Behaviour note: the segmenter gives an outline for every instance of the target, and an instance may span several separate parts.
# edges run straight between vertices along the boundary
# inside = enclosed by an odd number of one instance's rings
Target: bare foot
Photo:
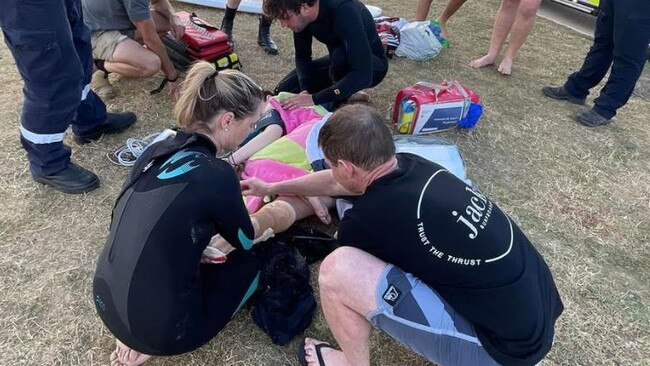
[[[446,22],[442,22],[438,20],[440,28],[441,28],[441,35],[445,40],[449,40],[446,24]]]
[[[115,351],[111,354],[110,359],[110,366],[137,366],[142,364],[151,358],[152,356],[143,354],[133,350],[128,347],[118,340],[116,340],[116,347]]]
[[[342,351],[334,349],[324,342],[309,338],[305,338],[305,345],[304,349],[306,355],[305,359],[308,366],[347,366],[349,365]],[[319,362],[318,352],[320,352],[324,365]],[[317,349],[316,346],[322,344],[326,345]]]
[[[331,217],[328,209],[326,205],[320,197],[309,196],[305,198],[312,207],[316,216],[325,224],[331,224]]]
[[[492,56],[488,54],[478,59],[474,60],[470,62],[469,66],[476,69],[491,65],[493,65],[496,58],[495,56]]]
[[[512,73],[513,59],[508,58],[504,58],[500,64],[498,68],[498,72],[504,75],[511,75]]]

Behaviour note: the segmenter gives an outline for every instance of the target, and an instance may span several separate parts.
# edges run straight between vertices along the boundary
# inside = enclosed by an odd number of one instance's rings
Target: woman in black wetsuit
[[[100,317],[116,338],[117,347],[111,356],[111,365],[140,365],[153,355],[175,355],[193,350],[206,343],[220,331],[256,289],[261,262],[251,250],[256,231],[243,203],[236,173],[230,165],[216,156],[236,149],[249,132],[263,110],[264,95],[259,86],[241,72],[230,70],[217,72],[212,64],[202,62],[191,67],[174,112],[182,129],[175,137],[151,145],[138,160],[114,207],[109,237],[99,259],[93,286],[93,299]],[[201,264],[202,252],[217,233],[236,248],[223,264]]]

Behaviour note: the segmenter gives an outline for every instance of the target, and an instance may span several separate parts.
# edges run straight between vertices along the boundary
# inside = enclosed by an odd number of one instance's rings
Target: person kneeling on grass
[[[369,96],[362,90],[378,85],[384,78],[388,70],[388,59],[376,30],[372,16],[364,4],[357,0],[266,0],[264,4],[264,12],[270,19],[278,19],[281,25],[293,31],[294,48],[296,68],[283,78],[274,89],[274,95],[284,91],[297,94],[281,103],[285,109],[315,105],[332,105],[331,109],[347,102],[369,101]],[[328,55],[314,60],[312,49],[313,38],[327,46]]]
[[[93,74],[93,84],[98,95],[108,100],[116,95],[107,78],[107,73],[114,72],[124,76],[140,78],[149,77],[161,71],[169,82],[171,96],[176,94],[178,73],[169,57],[160,37],[169,31],[179,41],[186,30],[168,0],[82,0],[83,12],[86,24],[91,31],[92,56],[95,60],[95,65],[100,72]],[[150,3],[154,9],[149,8]]]
[[[301,364],[314,366],[369,365],[369,335],[371,324],[390,335],[427,359],[440,365],[535,365],[548,353],[553,343],[555,322],[564,309],[550,271],[543,259],[519,228],[498,206],[476,189],[467,185],[439,165],[411,154],[396,154],[390,131],[381,115],[369,107],[356,105],[340,108],[323,126],[318,139],[330,169],[285,182],[270,184],[254,179],[241,181],[243,193],[257,195],[280,194],[346,196],[353,204],[341,220],[337,238],[342,246],[325,258],[320,268],[319,278],[320,296],[326,320],[341,349],[337,350],[322,342],[307,338],[298,351]]]
[[[152,144],[139,158],[114,207],[109,237],[98,262],[93,285],[93,299],[100,318],[117,339],[117,346],[110,359],[112,366],[141,364],[154,355],[175,355],[191,351],[208,342],[226,325],[257,287],[261,262],[254,249],[253,240],[261,234],[258,220],[250,218],[244,204],[235,171],[228,163],[216,156],[236,149],[248,134],[264,108],[264,92],[250,78],[235,70],[216,71],[212,64],[201,62],[191,68],[185,81],[175,111],[178,122],[183,128],[173,138]],[[218,233],[237,248],[222,264],[202,264],[203,251]]]

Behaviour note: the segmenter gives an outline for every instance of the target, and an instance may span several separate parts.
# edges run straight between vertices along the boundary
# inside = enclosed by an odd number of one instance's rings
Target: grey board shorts
[[[375,292],[377,308],[366,317],[374,326],[430,361],[442,366],[452,365],[463,366],[495,366],[499,364],[490,357],[477,337],[472,324],[459,314],[431,288],[412,275],[388,263],[382,272]]]

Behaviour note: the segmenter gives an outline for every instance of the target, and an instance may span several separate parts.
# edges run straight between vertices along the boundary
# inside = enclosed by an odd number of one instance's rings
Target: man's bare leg
[[[107,71],[117,73],[129,77],[148,77],[157,73],[161,68],[161,60],[155,53],[147,49],[137,42],[128,38],[117,44],[113,53],[113,61],[105,61],[104,67]]]
[[[494,25],[489,48],[488,53],[482,57],[469,63],[471,68],[480,68],[494,64],[495,60],[513,25],[517,12],[518,5],[520,4],[521,0],[502,0],[501,5],[497,14]]]
[[[376,309],[375,292],[381,273],[387,264],[380,260],[358,249],[350,247],[340,247],[325,258],[320,267],[319,280],[321,303],[326,320],[329,327],[342,350],[340,351],[329,348],[321,348],[321,354],[327,366],[369,366],[369,337],[371,326],[365,316]],[[305,348],[308,364],[312,366],[318,365],[318,360],[315,349],[315,345],[321,342],[307,338],[305,342]]]
[[[154,53],[142,46],[142,37],[136,30],[134,39],[128,38],[117,44],[113,54],[113,60],[109,61],[105,61],[105,67],[107,71],[112,72],[129,77],[148,77],[157,73],[161,68],[161,59]],[[171,25],[168,19],[153,9],[150,13],[156,28],[156,33],[162,37],[171,29]]]
[[[510,38],[505,53],[498,70],[501,74],[508,75],[512,74],[512,67],[518,51],[523,45],[534,24],[537,11],[541,3],[541,0],[522,0],[518,8],[516,17],[510,33]]]
[[[440,25],[441,29],[441,34],[443,38],[448,39],[448,34],[446,26],[447,22],[467,0],[449,0],[446,5],[443,11],[437,19]],[[428,2],[431,3],[431,1]]]
[[[116,350],[111,354],[110,359],[110,366],[137,366],[142,364],[151,358],[152,356],[143,354],[133,350],[128,347],[118,340],[116,338]]]

